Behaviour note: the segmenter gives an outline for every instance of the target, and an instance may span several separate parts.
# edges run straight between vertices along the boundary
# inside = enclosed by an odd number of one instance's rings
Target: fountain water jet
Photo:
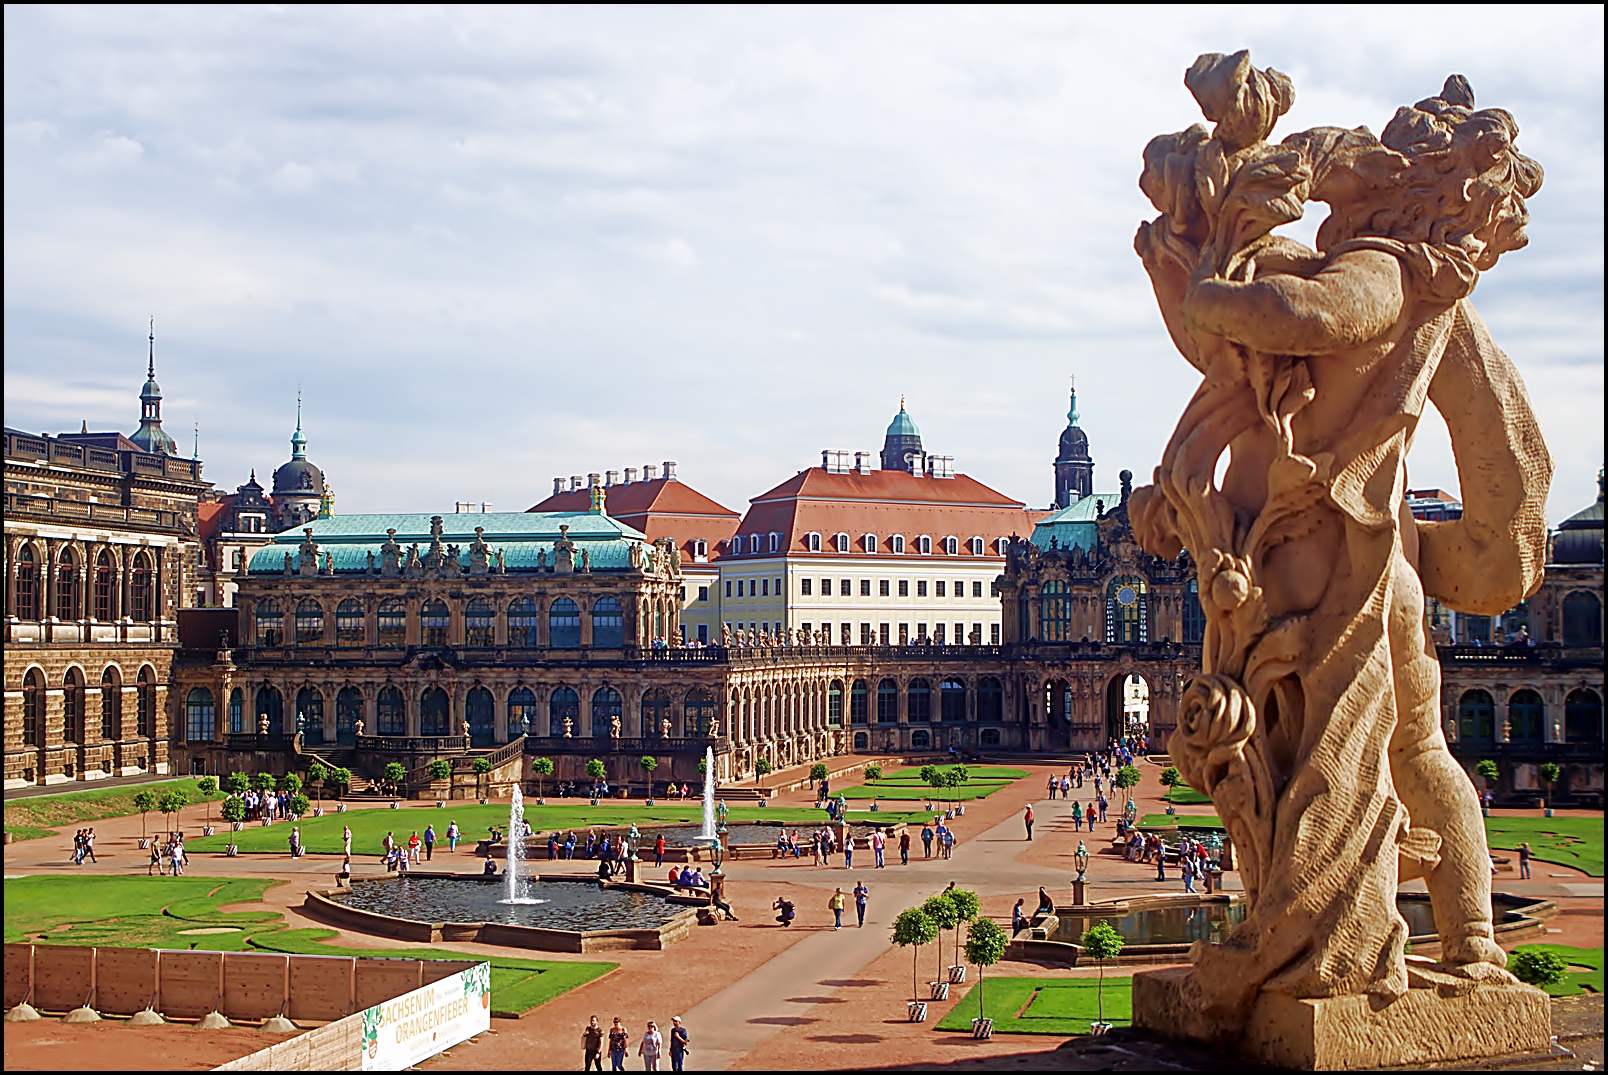
[[[521,896],[519,890],[520,868],[525,848],[523,794],[517,781],[513,786],[510,808],[508,829],[506,835],[506,853],[505,875],[507,895],[501,902],[506,904],[533,905],[547,901]]]
[[[701,839],[716,843],[717,837],[715,814],[715,780],[714,775],[715,761],[712,747],[706,747],[703,799],[703,813]]]

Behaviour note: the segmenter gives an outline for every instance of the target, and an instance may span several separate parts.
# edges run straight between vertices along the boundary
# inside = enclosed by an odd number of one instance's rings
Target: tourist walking
[[[1532,853],[1528,842],[1523,842],[1518,849],[1520,874],[1520,879],[1531,879],[1531,857]]]
[[[172,846],[171,860],[172,864],[172,877],[184,876],[183,868],[185,855],[182,840],[176,840]]]
[[[924,822],[921,836],[924,846],[924,858],[930,859],[933,839],[933,833],[930,823]]]
[[[1061,776],[1060,783],[1061,798],[1064,800],[1068,798],[1071,784],[1068,776]]]
[[[423,842],[426,860],[433,860],[433,846],[436,841],[436,834],[432,824],[428,824],[424,833]]]
[[[656,1023],[650,1020],[647,1024],[647,1028],[639,1043],[639,1055],[644,1061],[644,1071],[657,1071],[659,1067],[659,1060],[663,1044],[663,1039],[657,1028]]]
[[[611,1063],[613,1071],[625,1071],[624,1064],[628,1044],[629,1036],[619,1017],[614,1017],[612,1024],[608,1032],[608,1046]]]
[[[409,862],[417,864],[420,860],[420,848],[422,842],[416,829],[410,836],[407,846]]]
[[[1102,794],[1097,799],[1099,811],[1099,818],[1102,823],[1106,822],[1107,818],[1107,811],[1108,803],[1106,799]]]
[[[1093,834],[1097,814],[1096,805],[1093,801],[1090,801],[1085,812],[1085,820],[1087,824],[1087,831]]]
[[[858,927],[863,928],[869,893],[869,889],[862,880],[857,882],[852,894],[854,898],[858,920]]]
[[[683,1071],[685,1056],[689,1046],[689,1037],[684,1027],[680,1016],[673,1016],[671,1028],[669,1048],[673,1072]]]
[[[834,894],[829,901],[829,906],[834,914],[835,921],[834,930],[841,930],[841,922],[845,899],[841,887],[837,887]]]
[[[299,857],[301,853],[299,827],[299,825],[293,825],[289,838],[289,846],[290,854],[293,859]]]
[[[1053,800],[1056,793],[1057,783],[1056,779],[1052,774],[1047,781],[1047,797]]]
[[[461,837],[461,831],[456,821],[454,820],[450,822],[446,831],[446,835],[449,846],[449,852],[455,853],[456,846]]]
[[[660,832],[655,839],[654,848],[656,860],[655,867],[662,867],[664,859],[664,854],[666,843],[664,835]]]
[[[1083,815],[1079,804],[1074,800],[1072,807],[1072,817],[1075,831],[1081,831],[1082,827]]]
[[[349,826],[343,825],[343,854],[349,857],[351,853],[351,849],[352,833]]]
[[[593,1070],[602,1071],[601,1060],[603,1037],[603,1031],[595,1014],[590,1019],[588,1025],[583,1029],[582,1040],[584,1055],[584,1070],[589,1071]]]
[[[845,836],[844,842],[845,869],[852,869],[852,862],[854,850],[854,840],[851,829]]]
[[[1195,867],[1195,859],[1193,855],[1188,853],[1180,853],[1180,869],[1185,893],[1194,893]]]
[[[954,846],[956,841],[956,835],[953,827],[946,827],[943,836],[943,859],[952,859]]]
[[[909,861],[910,837],[907,829],[900,834],[899,844],[901,860],[901,864],[907,866]]]
[[[812,840],[812,853],[813,865],[819,867],[822,862],[822,848],[823,838],[821,830],[817,830],[813,833]]]
[[[388,831],[382,841],[383,857],[389,860],[393,851],[395,850],[395,839],[392,831]]]
[[[1031,804],[1027,804],[1024,810],[1024,820],[1026,831],[1026,840],[1031,842],[1034,819],[1033,809]]]
[[[886,838],[879,828],[871,834],[870,841],[874,855],[874,868],[885,868],[885,850]]]
[[[1163,882],[1166,880],[1165,871],[1165,859],[1164,848],[1158,848],[1155,859],[1158,870],[1156,881]]]
[[[95,833],[93,827],[86,830],[85,843],[85,854],[88,859],[98,864],[98,860],[95,855],[94,851]]]

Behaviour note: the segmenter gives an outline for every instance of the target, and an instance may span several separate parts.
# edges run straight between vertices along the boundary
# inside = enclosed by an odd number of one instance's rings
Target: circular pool
[[[659,928],[687,910],[656,895],[577,881],[523,882],[517,902],[509,903],[503,877],[491,882],[461,878],[409,877],[386,881],[354,883],[350,892],[330,896],[335,902],[354,909],[404,919],[427,922],[488,923],[574,931]]]

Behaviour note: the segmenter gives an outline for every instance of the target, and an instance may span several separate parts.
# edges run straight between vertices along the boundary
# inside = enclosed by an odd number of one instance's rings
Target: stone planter
[[[389,805],[391,810],[395,810],[399,809],[400,803],[393,800]]]
[[[150,848],[151,842],[150,838],[146,837],[141,837],[138,841],[138,848],[142,850],[147,850]]]
[[[974,1039],[985,1040],[992,1038],[993,1028],[993,1020],[989,1018],[973,1018],[972,1023],[972,1035]]]
[[[347,809],[347,805],[344,803],[338,803],[336,806],[336,813],[344,813]]]
[[[226,847],[225,853],[227,857],[238,857],[238,846],[230,842]]]
[[[211,824],[208,824],[203,826],[203,837],[214,835],[215,829]]]
[[[960,984],[965,982],[967,969],[965,965],[959,965],[948,967],[949,982],[952,984]]]
[[[926,1002],[916,1001],[912,1001],[907,1004],[909,1014],[908,1021],[913,1022],[925,1022],[927,1013],[927,1006]]]
[[[436,800],[436,807],[439,809],[443,809],[446,805],[445,801],[441,800]]]
[[[323,816],[323,809],[320,807],[315,807],[313,811],[313,817],[319,817]]]
[[[243,822],[239,821],[231,822],[233,831],[237,832],[243,830]]]
[[[1109,1033],[1112,1028],[1113,1024],[1106,1022],[1095,1021],[1091,1023],[1091,1034],[1095,1036],[1103,1036]]]

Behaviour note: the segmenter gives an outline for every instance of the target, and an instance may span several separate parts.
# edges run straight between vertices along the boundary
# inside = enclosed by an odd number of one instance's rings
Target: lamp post
[[[1072,885],[1073,889],[1073,901],[1075,905],[1084,905],[1086,901],[1086,871],[1089,859],[1089,854],[1083,842],[1080,840],[1074,856],[1079,872]]]
[[[723,823],[717,831],[717,839],[715,843],[710,849],[711,856],[714,867],[710,879],[711,892],[714,898],[724,901],[724,888],[725,876],[722,870],[725,848],[726,831]]]

